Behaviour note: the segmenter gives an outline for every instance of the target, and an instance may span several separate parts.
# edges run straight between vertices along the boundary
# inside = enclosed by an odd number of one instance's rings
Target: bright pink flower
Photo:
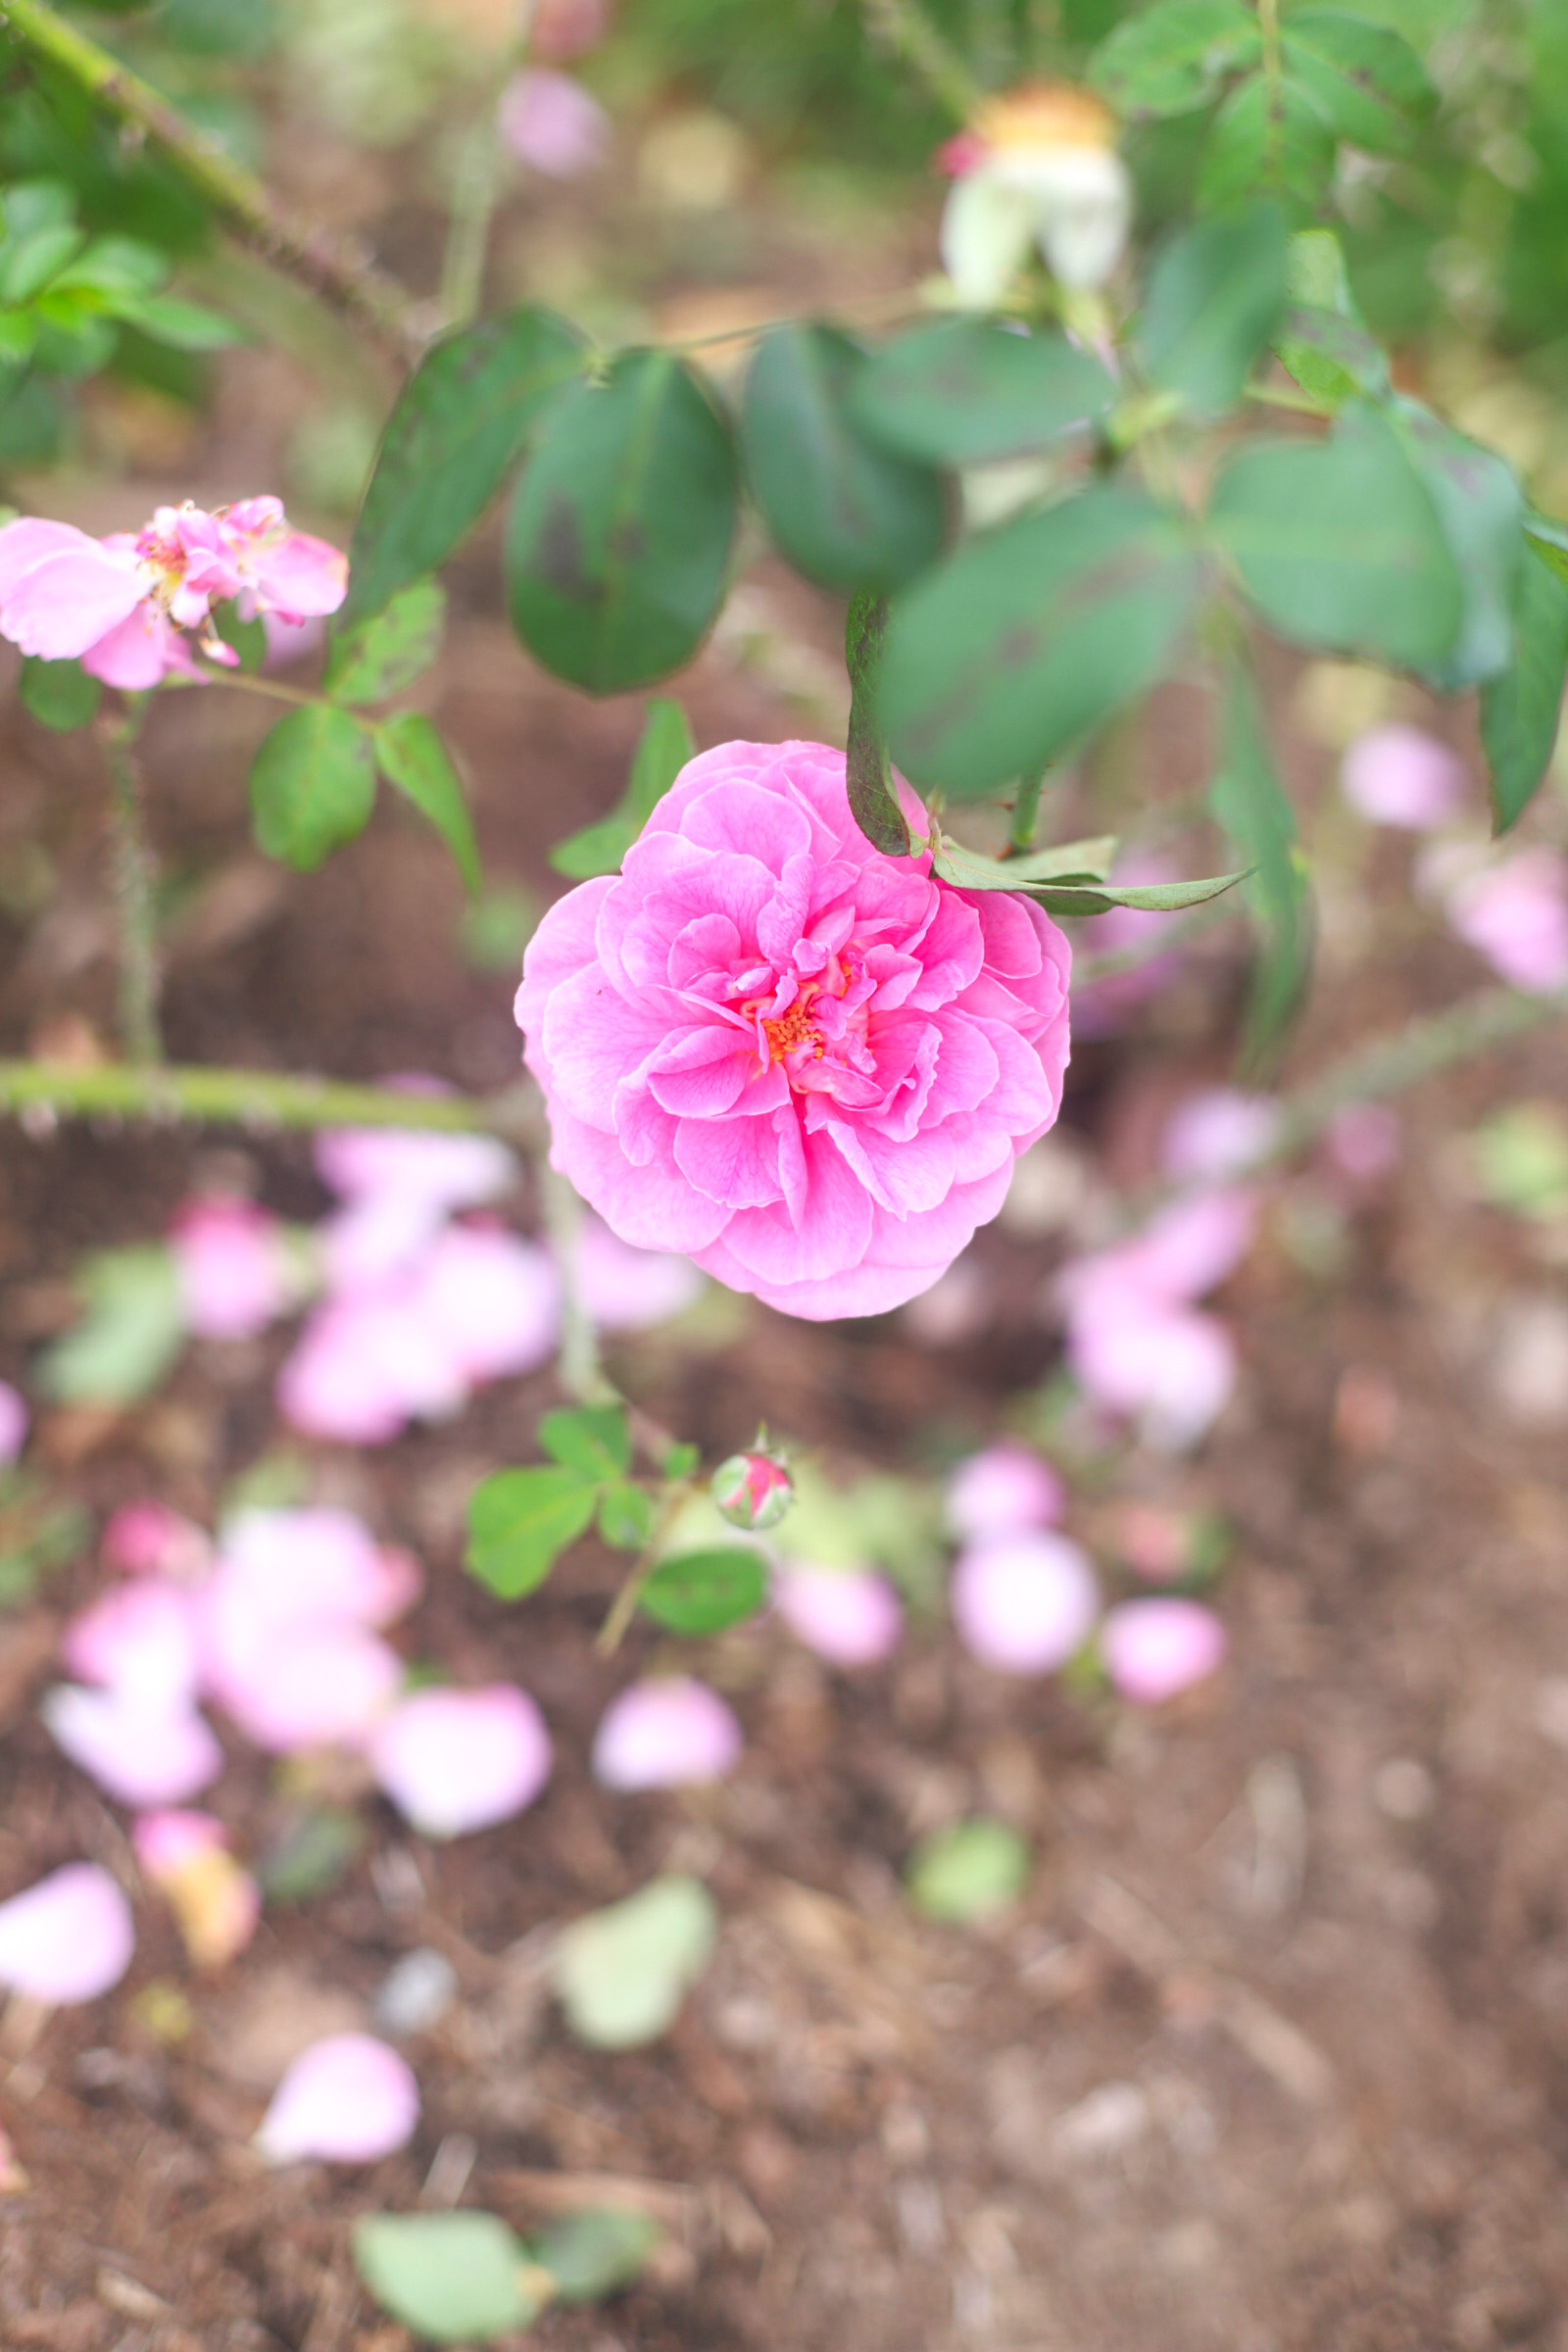
[[[1108,1678],[1121,1695],[1140,1703],[1156,1704],[1210,1675],[1219,1666],[1226,1649],[1225,1627],[1212,1611],[1182,1596],[1130,1600],[1109,1611],[1101,1629],[1101,1646]]]
[[[187,1586],[205,1574],[215,1553],[207,1532],[160,1502],[150,1500],[122,1506],[111,1515],[101,1538],[104,1564],[126,1575],[165,1575],[172,1581]]]
[[[110,1590],[70,1621],[63,1636],[61,1654],[67,1668],[83,1682],[114,1688],[154,1703],[192,1700],[199,1677],[195,1602],[189,1589],[149,1576]]]
[[[1456,883],[1447,899],[1447,915],[1454,932],[1485,956],[1507,984],[1530,993],[1550,993],[1568,986],[1568,865],[1555,850],[1533,846]]]
[[[220,1968],[249,1942],[261,1916],[261,1893],[255,1880],[233,1859],[223,1825],[208,1813],[166,1810],[142,1815],[132,1826],[131,1841],[139,1866],[168,1898],[193,1963],[200,1968]]]
[[[365,2034],[345,2032],[311,2044],[287,2068],[253,2142],[271,2163],[280,2164],[311,2158],[356,2163],[373,2161],[404,2146],[413,2135],[420,2113],[417,2084],[406,2061],[386,2044]]]
[[[497,115],[503,141],[514,156],[541,174],[558,179],[572,179],[603,165],[609,145],[610,123],[607,114],[587,90],[569,76],[550,70],[530,69],[515,74],[502,90]]]
[[[691,1305],[704,1288],[701,1274],[688,1258],[663,1251],[628,1248],[597,1216],[585,1216],[577,1244],[576,1283],[580,1304],[590,1320],[605,1330],[646,1329],[669,1319]]]
[[[962,1642],[979,1660],[1001,1671],[1020,1675],[1044,1674],[1062,1666],[1083,1645],[1099,1608],[1099,1591],[1087,1554],[1067,1538],[1049,1531],[1019,1531],[988,1537],[964,1551],[955,1565],[950,1592],[952,1614]]]
[[[1348,804],[1373,822],[1415,830],[1429,830],[1452,821],[1463,808],[1465,779],[1462,764],[1448,747],[1425,731],[1399,723],[1378,727],[1357,738],[1346,752],[1341,770],[1341,788]]]
[[[1246,1094],[1234,1088],[1216,1087],[1189,1096],[1167,1120],[1160,1141],[1160,1158],[1164,1173],[1175,1180],[1220,1183],[1236,1175],[1270,1150],[1280,1129],[1281,1109],[1273,1098]]]
[[[512,1685],[498,1685],[474,1690],[425,1689],[402,1698],[378,1728],[368,1749],[371,1768],[381,1788],[422,1835],[445,1838],[485,1828],[515,1815],[533,1801],[547,1781],[553,1761],[552,1745],[542,1717],[531,1696]]]
[[[711,1689],[688,1677],[651,1679],[628,1687],[612,1701],[601,1720],[592,1747],[592,1769],[607,1787],[627,1791],[707,1782],[721,1778],[736,1763],[744,1743],[740,1726],[726,1703]]]
[[[68,2005],[90,2002],[117,1984],[124,1974],[134,1950],[134,1929],[128,1904],[117,1882],[97,1864],[75,1863],[61,1868],[0,1906],[0,1984],[43,2004]]]
[[[1047,1463],[1023,1445],[1004,1440],[969,1457],[953,1473],[946,1492],[945,1508],[949,1526],[960,1542],[1049,1525],[1060,1516],[1065,1497],[1060,1479]]]
[[[144,1693],[131,1687],[87,1688],[67,1684],[46,1692],[39,1712],[61,1750],[119,1801],[139,1809],[180,1803],[212,1785],[222,1769],[222,1751],[208,1722],[186,1698]]]
[[[30,1418],[26,1403],[21,1395],[11,1384],[0,1381],[0,1469],[8,1467],[18,1459],[25,1443]]]
[[[713,1473],[709,1490],[718,1510],[729,1523],[749,1531],[764,1531],[778,1525],[786,1515],[794,1498],[794,1486],[784,1462],[763,1451],[748,1451],[728,1457]]]
[[[790,1628],[806,1645],[836,1666],[854,1668],[880,1663],[897,1646],[903,1631],[903,1611],[898,1595],[886,1578],[870,1572],[814,1567],[791,1562],[773,1579],[772,1601]]]
[[[682,1250],[727,1285],[811,1320],[882,1312],[926,1290],[1004,1200],[1015,1155],[1054,1122],[1067,1054],[1067,945],[1033,904],[1009,893],[967,894],[927,878],[917,858],[890,858],[870,847],[849,814],[843,755],[814,744],[726,744],[687,764],[627,855],[621,876],[587,881],[550,908],[527,950],[517,1006],[530,1065],[547,1091],[555,1163],[627,1243]],[[904,806],[918,827],[924,815],[911,793]]]
[[[257,1203],[236,1197],[205,1196],[190,1200],[176,1217],[171,1240],[187,1329],[201,1337],[225,1340],[244,1339],[261,1332],[293,1304],[297,1296],[282,1222]]]

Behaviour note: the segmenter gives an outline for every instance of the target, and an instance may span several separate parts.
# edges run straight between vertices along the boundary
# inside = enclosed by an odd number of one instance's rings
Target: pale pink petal
[[[134,1929],[129,1906],[118,1883],[97,1864],[74,1863],[60,1869],[0,1906],[0,1985],[48,2006],[91,2002],[122,1980],[134,1951]]]
[[[710,1688],[688,1677],[648,1680],[624,1689],[604,1712],[593,1742],[592,1765],[596,1777],[608,1787],[625,1791],[708,1782],[723,1777],[738,1759],[744,1742],[740,1726],[726,1703]]]
[[[30,1416],[27,1405],[18,1390],[9,1383],[0,1380],[0,1470],[16,1462],[24,1447],[29,1427]]]
[[[560,1275],[547,1251],[499,1227],[454,1225],[444,1231],[411,1276],[411,1310],[427,1337],[432,1357],[453,1366],[465,1382],[484,1381],[535,1370],[554,1353],[560,1334],[562,1297]]]
[[[112,1687],[154,1704],[193,1698],[197,1682],[197,1631],[190,1590],[150,1576],[108,1592],[68,1623],[62,1642],[62,1661],[83,1682]]]
[[[317,615],[296,620],[285,618],[273,610],[261,612],[268,650],[262,666],[267,673],[273,673],[312,657],[324,646],[326,632],[322,618]]]
[[[1068,1361],[1089,1398],[1110,1412],[1137,1416],[1145,1440],[1162,1451],[1183,1452],[1204,1435],[1229,1399],[1235,1381],[1235,1350],[1226,1328],[1214,1317],[1133,1294],[1118,1300],[1106,1299],[1075,1317],[1069,1329]]]
[[[350,1511],[317,1507],[244,1511],[222,1530],[220,1581],[222,1589],[242,1593],[256,1613],[273,1621],[332,1615],[369,1626],[384,1626],[403,1614],[419,1594],[419,1571],[407,1552],[382,1546]]]
[[[903,1611],[897,1593],[886,1578],[870,1572],[813,1567],[791,1562],[773,1580],[772,1598],[779,1613],[801,1641],[835,1666],[855,1668],[880,1663],[896,1648],[903,1633]]]
[[[61,1749],[114,1797],[133,1808],[178,1804],[211,1785],[222,1770],[222,1751],[209,1724],[194,1707],[178,1699],[152,1699],[115,1689],[60,1685],[46,1693],[39,1709],[45,1723]]]
[[[285,1754],[331,1746],[363,1748],[392,1706],[403,1679],[402,1661],[384,1642],[363,1629],[340,1622],[305,1619],[259,1630],[253,1646],[213,1657],[206,1686],[247,1739],[268,1751]]]
[[[1187,1598],[1172,1596],[1131,1600],[1114,1608],[1105,1616],[1099,1639],[1107,1675],[1120,1695],[1140,1703],[1156,1705],[1215,1672],[1228,1646],[1224,1626],[1212,1611]]]
[[[421,1690],[402,1699],[375,1731],[368,1749],[370,1765],[381,1788],[419,1832],[429,1837],[450,1838],[490,1826],[522,1811],[539,1793],[550,1774],[552,1746],[538,1707],[526,1693],[512,1686],[498,1685],[474,1690]]]
[[[597,1217],[586,1216],[577,1243],[576,1282],[579,1300],[587,1316],[603,1329],[646,1329],[684,1311],[703,1291],[702,1275],[689,1258],[662,1251],[630,1249]]]
[[[116,688],[127,692],[150,690],[170,674],[203,675],[184,639],[161,609],[142,603],[81,655],[83,671]]]
[[[1517,853],[1500,862],[1459,882],[1447,899],[1448,919],[1456,933],[1489,960],[1501,979],[1528,993],[1549,993],[1568,987],[1568,863],[1553,850],[1538,846]]]
[[[444,1203],[414,1193],[375,1191],[353,1198],[315,1228],[315,1246],[331,1293],[373,1290],[416,1267],[445,1224],[448,1212]]]
[[[257,1884],[228,1851],[226,1831],[215,1817],[199,1812],[166,1811],[142,1815],[132,1826],[131,1842],[140,1867],[167,1896],[193,1965],[207,1969],[221,1968],[248,1943],[261,1918],[261,1894]]]
[[[1463,765],[1447,746],[1425,731],[1398,723],[1375,728],[1355,740],[1346,752],[1341,771],[1341,788],[1349,804],[1373,822],[1415,830],[1431,830],[1450,822],[1461,813],[1466,796]]]
[[[306,2159],[353,2163],[372,2162],[406,2145],[416,2128],[420,2106],[416,2079],[405,2060],[385,2043],[361,2033],[345,2033],[312,2043],[288,2067],[256,2134],[254,2145],[274,2165]]]
[[[946,1492],[945,1510],[950,1529],[961,1541],[1052,1525],[1059,1518],[1066,1498],[1059,1477],[1041,1457],[1022,1445],[1005,1440],[967,1458],[951,1477]]]
[[[242,562],[242,574],[262,615],[272,612],[295,624],[331,614],[341,606],[347,593],[348,558],[327,543],[301,532],[291,531],[263,541],[257,551]]]
[[[534,68],[514,75],[502,91],[497,114],[503,139],[513,155],[535,171],[551,178],[571,179],[597,168],[606,160],[611,123],[604,110],[585,88],[565,74]]]
[[[134,612],[143,592],[134,562],[68,524],[24,517],[0,529],[0,631],[25,655],[50,660],[79,658]]]
[[[243,1340],[262,1331],[293,1304],[296,1296],[282,1222],[256,1203],[242,1199],[214,1196],[192,1200],[178,1214],[170,1239],[187,1328],[200,1337]]]
[[[1271,1151],[1280,1130],[1282,1108],[1273,1098],[1246,1094],[1231,1088],[1213,1088],[1188,1097],[1166,1122],[1159,1152],[1164,1174],[1181,1182],[1224,1183]]]
[[[1399,1163],[1402,1130],[1397,1112],[1389,1104],[1375,1102],[1347,1104],[1332,1117],[1324,1136],[1325,1149],[1337,1169],[1356,1182],[1369,1183],[1392,1174]]]
[[[954,1567],[950,1597],[955,1624],[964,1644],[981,1662],[1004,1672],[1022,1675],[1046,1674],[1065,1664],[1086,1641],[1100,1605],[1097,1583],[1087,1555],[1065,1537],[1047,1531],[1019,1532],[989,1537],[964,1551]]]

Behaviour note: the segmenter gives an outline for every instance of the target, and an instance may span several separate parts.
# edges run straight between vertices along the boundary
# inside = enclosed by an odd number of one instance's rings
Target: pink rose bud
[[[180,1803],[212,1785],[222,1769],[223,1753],[208,1722],[189,1702],[176,1697],[146,1696],[133,1690],[60,1685],[48,1691],[39,1706],[43,1721],[62,1750],[115,1798],[132,1807],[143,1808]]]
[[[1448,747],[1430,734],[1407,725],[1392,724],[1373,729],[1355,740],[1346,752],[1341,770],[1341,791],[1353,808],[1373,822],[1414,830],[1429,830],[1447,824],[1461,813],[1465,795],[1464,767]]]
[[[408,2144],[420,2114],[417,2084],[406,2061],[386,2044],[363,2033],[343,2033],[309,2045],[288,2067],[255,2136],[254,2146],[274,2165],[310,2158],[351,2163],[372,2162]]]
[[[1061,1482],[1051,1466],[1023,1445],[1004,1441],[981,1450],[960,1464],[949,1480],[945,1500],[946,1522],[961,1543],[1018,1530],[1050,1526],[1060,1517],[1065,1497]]]
[[[612,1701],[601,1720],[592,1749],[592,1768],[597,1778],[608,1787],[626,1791],[709,1782],[723,1777],[739,1758],[743,1743],[741,1729],[731,1710],[713,1690],[691,1678],[672,1677],[646,1681],[628,1687]]]
[[[211,1197],[188,1201],[175,1221],[171,1240],[186,1327],[197,1336],[222,1340],[244,1339],[260,1333],[294,1303],[295,1290],[281,1221],[249,1200]]]
[[[794,1499],[794,1486],[784,1462],[762,1451],[749,1451],[730,1456],[713,1472],[710,1492],[718,1511],[733,1526],[761,1533],[781,1523]]]
[[[903,1632],[903,1612],[899,1597],[886,1578],[872,1573],[790,1564],[773,1580],[773,1604],[800,1641],[832,1664],[847,1669],[881,1663],[897,1646]]]
[[[567,75],[545,69],[529,69],[514,76],[504,89],[499,102],[498,118],[503,141],[515,158],[543,175],[565,181],[601,167],[609,150],[610,119],[589,92]]]
[[[506,1684],[473,1690],[426,1689],[403,1698],[375,1731],[368,1747],[370,1766],[382,1789],[423,1836],[446,1838],[482,1829],[517,1814],[533,1801],[547,1781],[553,1760],[550,1738],[536,1704],[524,1691]]]
[[[132,1576],[157,1575],[186,1586],[205,1576],[214,1556],[212,1542],[204,1530],[160,1502],[146,1501],[122,1506],[112,1514],[103,1531],[102,1555],[106,1566]]]
[[[1224,1655],[1228,1640],[1223,1625],[1211,1610],[1183,1597],[1153,1597],[1124,1602],[1107,1613],[1101,1630],[1101,1646],[1107,1676],[1119,1694],[1139,1704],[1158,1704],[1215,1672]]]
[[[220,1969],[248,1943],[260,1919],[261,1897],[257,1884],[228,1851],[227,1833],[214,1816],[192,1811],[161,1811],[143,1815],[132,1827],[131,1843],[142,1871],[167,1896],[193,1964],[202,1969]]]
[[[0,1381],[0,1470],[18,1460],[24,1445],[29,1425],[29,1412],[24,1400],[19,1392],[8,1383]]]
[[[961,1554],[954,1569],[950,1595],[952,1611],[959,1636],[974,1656],[1000,1671],[1021,1675],[1045,1674],[1064,1665],[1086,1641],[1099,1607],[1099,1589],[1087,1555],[1072,1541],[1053,1532],[1018,1532],[988,1537]]]
[[[0,1906],[0,1984],[34,2001],[54,2006],[90,2002],[115,1985],[126,1972],[134,1947],[134,1931],[129,1905],[118,1883],[98,1864],[74,1863],[62,1868]]]

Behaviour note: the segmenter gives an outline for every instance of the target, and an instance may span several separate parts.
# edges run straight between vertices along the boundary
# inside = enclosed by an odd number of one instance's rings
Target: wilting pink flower
[[[1555,850],[1534,846],[1458,881],[1447,896],[1446,913],[1454,932],[1485,956],[1507,984],[1530,993],[1550,993],[1568,986],[1568,865]]]
[[[527,950],[517,1006],[530,1065],[547,1091],[555,1163],[627,1243],[680,1250],[728,1286],[813,1320],[885,1311],[929,1286],[1004,1200],[1015,1155],[1054,1122],[1067,1052],[1067,945],[1044,912],[1011,893],[964,894],[870,848],[849,814],[843,755],[813,744],[727,744],[688,763],[627,855],[621,876],[587,881],[550,908]],[[923,825],[919,803],[906,794],[906,813]]]
[[[311,2158],[356,2163],[373,2161],[407,2144],[418,2123],[419,2103],[416,2082],[405,2060],[385,2043],[358,2032],[327,2036],[306,2048],[288,2067],[256,2134],[254,2144],[271,2163],[280,2164]]]
[[[69,1622],[62,1642],[62,1657],[69,1670],[84,1682],[121,1689],[153,1701],[192,1698],[198,1678],[197,1638],[192,1593],[185,1588],[149,1576],[109,1591]]]
[[[1212,1611],[1190,1599],[1163,1596],[1126,1601],[1108,1612],[1101,1629],[1100,1641],[1106,1673],[1119,1694],[1140,1703],[1156,1704],[1203,1679],[1218,1668],[1226,1649],[1225,1628]]]
[[[189,1700],[174,1696],[149,1695],[132,1688],[89,1688],[67,1684],[46,1692],[39,1712],[61,1750],[121,1802],[139,1809],[180,1803],[209,1787],[222,1770],[222,1751],[209,1724]]]
[[[782,1522],[794,1498],[794,1487],[785,1463],[762,1450],[734,1454],[718,1466],[711,1478],[710,1492],[719,1512],[731,1524],[750,1531],[765,1531]]]
[[[598,1728],[592,1749],[592,1768],[597,1778],[611,1788],[626,1791],[706,1782],[721,1778],[737,1762],[743,1743],[741,1729],[731,1710],[712,1690],[689,1677],[652,1679],[626,1688],[609,1704]]]
[[[1049,1673],[1062,1665],[1083,1645],[1099,1607],[1099,1589],[1087,1555],[1067,1538],[1049,1531],[1019,1531],[987,1537],[964,1551],[955,1565],[950,1592],[951,1608],[958,1634],[971,1652],[984,1663],[1004,1672],[1022,1675]]]
[[[1464,769],[1455,755],[1440,740],[1422,730],[1400,723],[1374,728],[1356,739],[1346,752],[1341,770],[1341,787],[1348,802],[1372,822],[1415,830],[1430,830],[1449,822],[1460,813],[1464,799]]]
[[[497,109],[502,137],[513,156],[543,175],[559,179],[572,179],[601,166],[609,146],[610,122],[606,113],[589,92],[569,76],[550,70],[530,69],[515,74],[503,89]]]
[[[160,1575],[186,1586],[205,1574],[213,1558],[213,1545],[207,1532],[160,1502],[150,1500],[122,1506],[111,1515],[102,1536],[102,1555],[107,1566],[132,1576]]]
[[[0,1470],[15,1462],[23,1450],[29,1425],[29,1413],[24,1399],[11,1384],[0,1381]]]
[[[773,1579],[772,1599],[780,1614],[802,1642],[836,1666],[854,1668],[877,1664],[895,1649],[903,1632],[903,1612],[897,1593],[886,1578],[866,1571],[826,1569],[792,1562]]]
[[[1168,1118],[1161,1137],[1160,1159],[1165,1174],[1176,1180],[1221,1183],[1244,1170],[1270,1151],[1280,1130],[1282,1112],[1276,1100],[1222,1087],[1203,1090],[1187,1098]]]
[[[282,1222],[254,1201],[232,1197],[209,1196],[188,1201],[176,1217],[171,1240],[186,1328],[201,1337],[225,1340],[248,1338],[262,1331],[295,1302],[296,1291]]]
[[[540,1711],[528,1694],[512,1685],[498,1685],[474,1690],[425,1689],[404,1697],[375,1731],[368,1754],[379,1786],[419,1832],[431,1838],[453,1838],[508,1819],[530,1804],[547,1782],[553,1761],[552,1745]]]
[[[945,1508],[948,1525],[960,1541],[1050,1525],[1060,1516],[1064,1500],[1063,1487],[1055,1472],[1034,1452],[1020,1444],[1004,1441],[969,1457],[954,1472],[947,1487]]]
[[[585,1216],[576,1246],[576,1283],[579,1301],[589,1319],[604,1330],[646,1329],[673,1317],[692,1304],[703,1289],[702,1276],[688,1258],[664,1251],[634,1249],[619,1240],[598,1217]]]
[[[168,1898],[191,1959],[198,1968],[220,1968],[249,1942],[260,1918],[261,1896],[257,1884],[228,1851],[227,1832],[217,1818],[201,1812],[166,1810],[142,1815],[132,1826],[131,1841],[139,1866]]]
[[[43,2004],[70,2005],[92,2001],[119,1982],[126,1971],[134,1948],[134,1929],[127,1900],[116,1881],[97,1864],[73,1863],[58,1870],[0,1906],[0,1984]]]

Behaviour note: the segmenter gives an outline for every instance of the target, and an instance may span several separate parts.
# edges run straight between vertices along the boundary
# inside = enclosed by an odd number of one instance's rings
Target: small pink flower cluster
[[[190,631],[209,661],[232,666],[239,657],[212,629],[213,607],[233,601],[241,620],[271,614],[290,624],[332,613],[347,592],[347,559],[323,541],[290,528],[278,499],[263,495],[209,513],[195,507],[160,508],[141,531],[96,539],[70,524],[38,517],[22,517],[0,529],[0,633],[26,655],[46,660],[78,659],[86,672],[126,692],[152,688],[171,672],[201,675],[190,650]]]

